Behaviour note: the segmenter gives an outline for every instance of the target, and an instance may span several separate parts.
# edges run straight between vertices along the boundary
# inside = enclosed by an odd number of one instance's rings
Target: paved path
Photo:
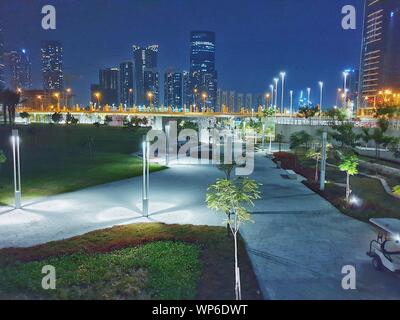
[[[276,169],[272,161],[258,155],[253,177],[262,183],[263,200],[257,202],[253,215],[254,224],[245,225],[242,233],[248,246],[248,251],[265,297],[273,299],[400,299],[400,279],[388,272],[380,273],[373,270],[366,253],[369,242],[374,236],[368,225],[349,218],[340,213],[326,201],[312,192],[299,182],[282,178],[283,171]],[[180,165],[151,175],[151,217],[146,219],[141,216],[141,177],[104,185],[66,194],[41,199],[25,205],[23,210],[15,210],[5,207],[0,207],[0,247],[27,246],[65,238],[118,224],[158,221],[168,223],[222,225],[223,217],[208,210],[204,203],[204,197],[207,186],[222,174],[212,166]],[[346,264],[354,265],[357,270],[357,291],[344,291],[341,287],[341,269]]]

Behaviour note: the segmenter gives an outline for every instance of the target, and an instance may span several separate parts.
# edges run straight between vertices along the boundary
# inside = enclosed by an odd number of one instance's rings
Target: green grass
[[[177,300],[195,298],[197,285],[201,274],[200,251],[198,246],[180,242],[160,241],[133,248],[127,248],[103,254],[76,253],[68,256],[52,258],[37,262],[21,263],[0,269],[0,276],[2,282],[1,291],[18,296],[25,292],[21,296],[52,299],[169,299]],[[41,270],[44,265],[50,265],[55,267],[57,279],[56,284],[56,290],[43,290],[41,285],[42,275]]]
[[[174,299],[229,300],[234,299],[233,242],[224,227],[217,227],[182,225],[168,225],[156,223],[125,225],[96,231],[69,239],[49,243],[29,248],[12,248],[0,250],[0,299]],[[239,260],[241,272],[243,299],[261,299],[258,284],[242,239],[239,243]],[[41,287],[42,275],[41,270],[44,265],[51,265],[56,268],[57,286],[55,291],[44,291]]]
[[[56,125],[33,125],[18,127],[21,138],[21,156],[22,188],[24,199],[52,195],[76,190],[100,184],[133,177],[142,174],[142,163],[140,158],[134,157],[132,153],[137,152],[143,137],[146,133],[146,129],[128,129],[102,126],[98,128],[91,125],[65,126]],[[2,126],[0,130],[0,148],[5,151],[8,159],[0,172],[0,204],[10,204],[13,200],[13,176],[11,147],[9,139],[11,128]],[[151,171],[162,170],[163,166],[151,165]],[[92,152],[90,152],[88,144],[90,138],[93,142]]]

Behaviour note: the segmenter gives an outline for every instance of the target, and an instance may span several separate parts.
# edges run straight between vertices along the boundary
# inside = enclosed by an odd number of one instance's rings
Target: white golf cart
[[[381,271],[385,268],[393,272],[400,271],[400,219],[380,218],[374,218],[370,220],[371,224],[377,229],[378,235],[377,240],[371,241],[369,251],[367,255],[372,258],[372,264],[376,270]]]

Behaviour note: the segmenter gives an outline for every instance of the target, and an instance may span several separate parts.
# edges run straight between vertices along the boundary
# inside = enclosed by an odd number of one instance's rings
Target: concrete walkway
[[[389,272],[381,273],[374,271],[366,254],[370,240],[376,237],[368,225],[344,216],[322,198],[312,192],[298,181],[284,179],[282,170],[276,169],[271,160],[259,155],[256,158],[256,169],[253,175],[262,185],[263,200],[258,201],[253,213],[254,224],[247,224],[242,232],[247,244],[251,260],[265,297],[273,299],[400,299],[400,279]],[[29,246],[69,237],[119,224],[126,224],[138,222],[157,222],[222,226],[223,216],[210,211],[206,207],[204,201],[207,186],[221,176],[220,172],[213,166],[179,165],[151,175],[151,215],[148,219],[141,216],[141,177],[136,178],[42,199],[26,204],[22,211],[0,206],[0,248],[15,246]],[[346,291],[341,288],[341,270],[344,265],[354,265],[357,271],[357,291]]]

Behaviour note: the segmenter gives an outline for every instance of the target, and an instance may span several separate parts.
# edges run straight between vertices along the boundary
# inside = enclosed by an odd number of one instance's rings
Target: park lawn
[[[135,177],[142,174],[142,160],[132,154],[138,151],[143,135],[146,134],[146,129],[131,129],[102,126],[98,127],[91,125],[78,125],[74,126],[62,125],[31,125],[18,127],[21,138],[21,158],[22,190],[23,200],[67,192],[114,181]],[[9,138],[12,128],[2,126],[0,130],[0,149],[4,150],[8,159],[6,163],[2,168],[0,174],[0,205],[13,203],[13,179],[12,156]],[[151,171],[161,170],[165,168],[155,164],[150,167]]]
[[[0,299],[171,299],[175,300],[196,299],[234,299],[233,242],[227,235],[226,229],[222,227],[194,226],[190,225],[169,225],[153,223],[121,226],[93,232],[66,240],[52,242],[30,248],[12,248],[0,250]],[[239,254],[239,261],[241,269],[243,299],[262,299],[259,287],[243,242],[240,239]],[[56,290],[43,290],[41,284],[43,275],[41,271],[44,265],[53,265],[56,269],[57,285]]]

